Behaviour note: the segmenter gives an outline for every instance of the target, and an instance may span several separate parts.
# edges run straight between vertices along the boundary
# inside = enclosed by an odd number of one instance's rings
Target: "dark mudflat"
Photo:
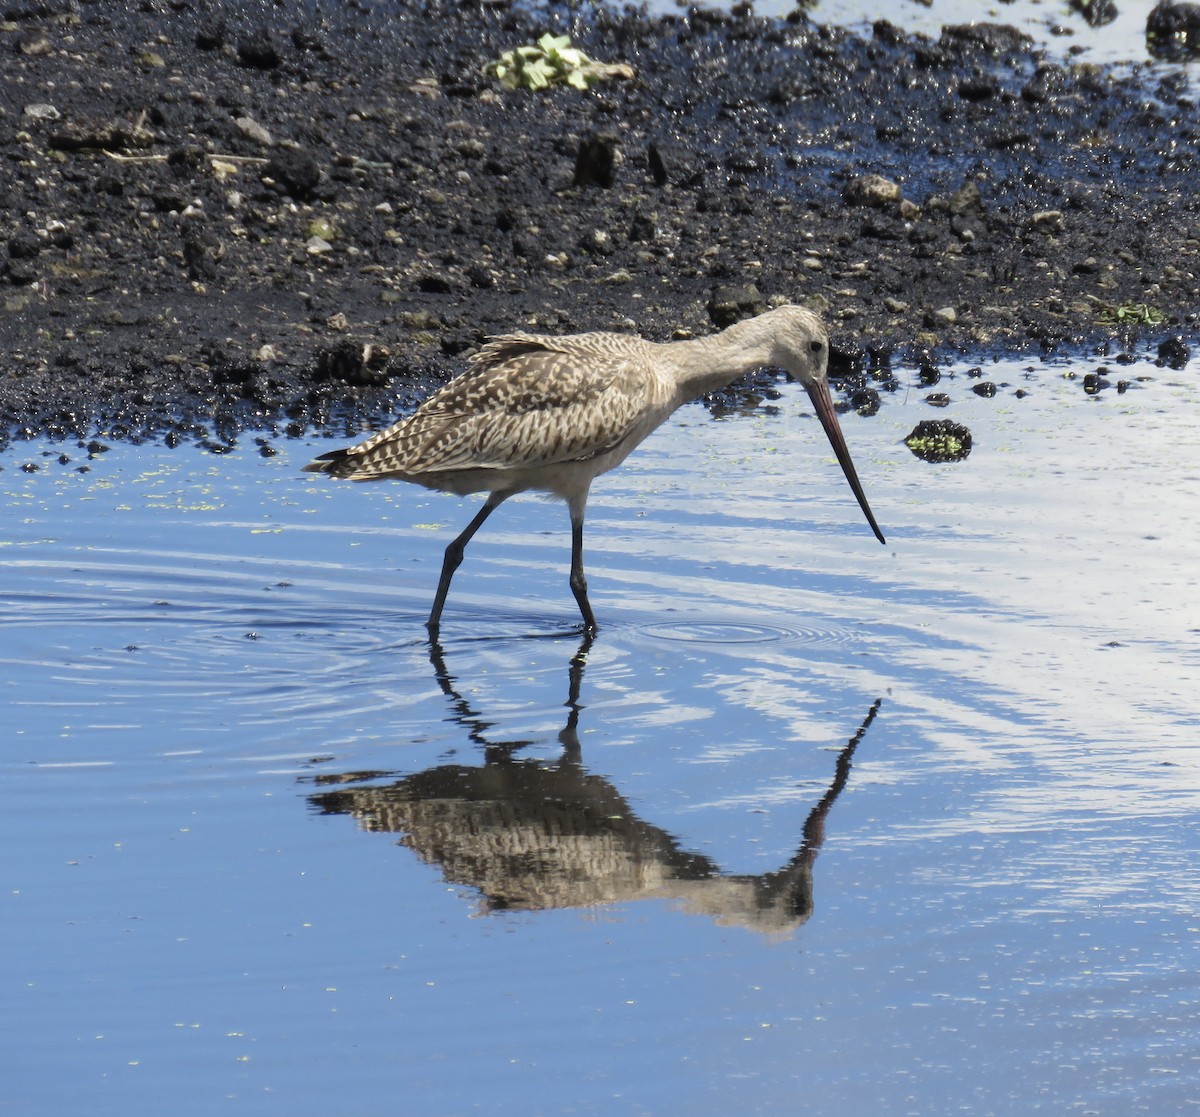
[[[282,7],[186,3],[49,3],[12,6],[0,28],[5,80],[0,83],[0,430],[6,440],[41,433],[89,437],[196,437],[220,448],[246,429],[284,432],[381,420],[454,371],[484,336],[517,328],[634,330],[664,340],[677,328],[699,331],[783,297],[822,309],[844,358],[860,362],[952,350],[981,353],[1168,344],[1167,357],[1185,357],[1197,327],[1200,178],[1196,106],[1182,79],[1166,71],[1131,75],[1051,62],[1011,28],[949,29],[936,41],[879,24],[870,39],[805,23],[694,14],[658,21],[603,13],[576,20],[488,6],[361,11],[333,4],[327,17]],[[481,71],[485,62],[554,27],[599,59],[634,66],[633,81],[610,80],[589,91],[506,92]]]

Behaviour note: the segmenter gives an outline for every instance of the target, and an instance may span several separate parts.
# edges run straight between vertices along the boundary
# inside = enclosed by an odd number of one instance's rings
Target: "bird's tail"
[[[361,462],[357,455],[351,455],[349,448],[342,448],[322,454],[302,468],[305,472],[323,473],[335,478],[347,478],[353,475],[358,469]]]

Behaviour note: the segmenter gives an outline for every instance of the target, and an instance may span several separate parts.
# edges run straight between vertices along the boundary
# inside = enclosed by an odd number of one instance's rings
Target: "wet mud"
[[[1120,71],[1052,60],[1018,31],[1000,26],[947,27],[936,40],[878,22],[868,38],[814,24],[690,10],[662,19],[608,12],[521,11],[504,4],[310,8],[190,2],[13,4],[0,19],[0,352],[0,443],[43,434],[82,439],[191,439],[222,450],[247,431],[273,436],[381,421],[457,370],[485,336],[514,329],[634,331],[655,339],[706,331],[785,299],[811,305],[826,317],[854,407],[876,407],[892,361],[932,366],[945,354],[1080,351],[1098,363],[1146,348],[1177,368],[1191,357],[1200,307],[1197,103],[1181,71]],[[589,88],[503,89],[485,65],[549,30],[566,35],[596,60],[634,70]],[[770,397],[770,377],[758,377],[729,407]]]

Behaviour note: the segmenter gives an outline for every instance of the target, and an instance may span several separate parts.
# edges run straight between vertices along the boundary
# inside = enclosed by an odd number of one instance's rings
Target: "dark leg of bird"
[[[597,625],[587,594],[587,584],[583,564],[583,511],[576,513],[572,511],[571,519],[572,529],[572,551],[570,577],[570,585],[582,615],[585,631],[592,633],[597,632]]]
[[[440,619],[453,576],[462,561],[466,545],[483,524],[494,509],[505,499],[507,494],[492,493],[483,506],[461,534],[448,545],[445,551],[443,566],[431,613],[427,622],[427,629],[435,637],[440,626]]]

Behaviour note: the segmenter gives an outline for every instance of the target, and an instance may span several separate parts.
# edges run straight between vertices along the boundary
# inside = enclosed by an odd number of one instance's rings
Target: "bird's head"
[[[824,325],[816,314],[806,308],[785,304],[754,319],[769,333],[771,349],[770,364],[783,369],[793,378],[807,387],[818,380],[824,380],[827,375],[829,348],[828,338]]]
[[[767,363],[783,369],[805,388],[850,486],[872,530],[881,543],[886,542],[869,506],[838,421],[828,384],[829,341],[823,323],[811,310],[786,304],[750,320],[749,328],[759,330],[770,356]]]

